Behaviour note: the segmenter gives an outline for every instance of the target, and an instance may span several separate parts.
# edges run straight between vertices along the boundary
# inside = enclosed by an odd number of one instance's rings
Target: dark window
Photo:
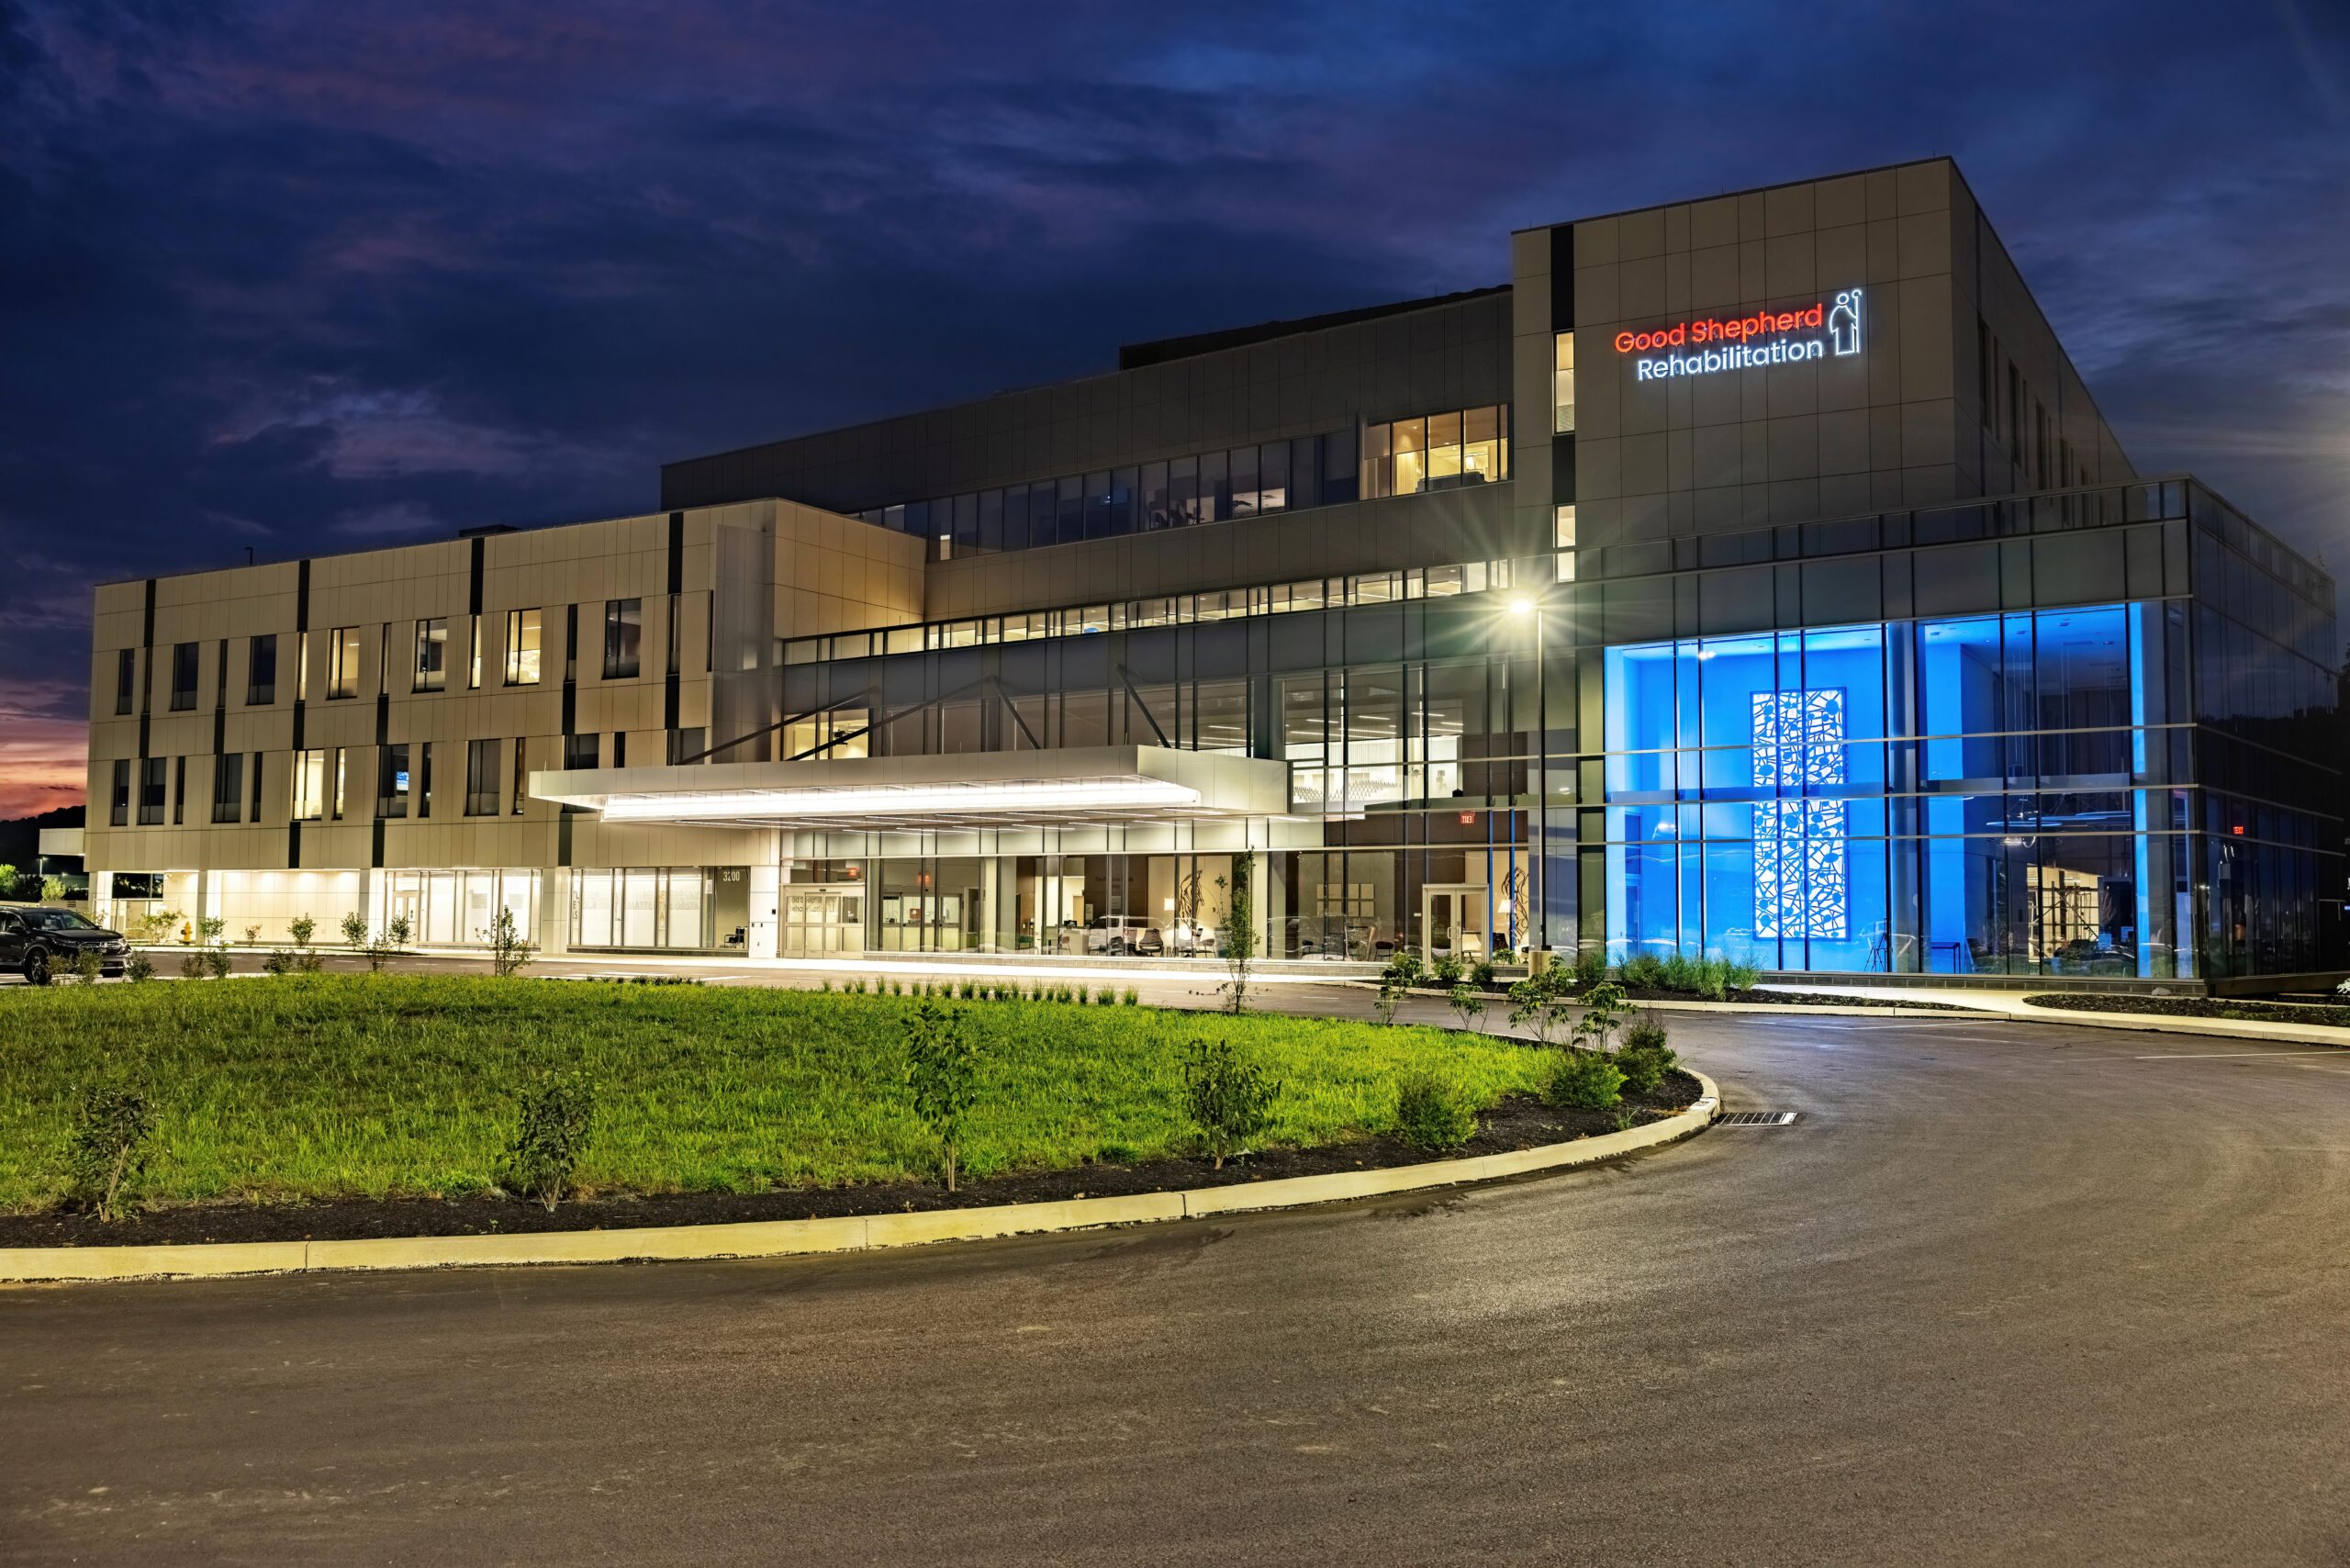
[[[110,804],[110,824],[114,826],[129,825],[130,765],[129,759],[119,759],[112,764]]]
[[[642,629],[642,599],[631,599],[606,601],[603,678],[609,679],[635,678],[639,674]]]
[[[564,739],[564,768],[568,769],[594,769],[600,764],[600,735],[596,734],[566,735]]]
[[[241,754],[216,755],[212,812],[212,821],[217,823],[233,823],[240,822],[242,799],[243,757]]]
[[[667,762],[672,766],[684,765],[689,760],[700,761],[707,745],[704,727],[685,727],[669,731],[667,748]]]
[[[564,678],[565,682],[576,682],[578,639],[578,605],[573,604],[565,607],[565,668]]]
[[[358,691],[361,639],[358,627],[334,628],[329,641],[329,680],[327,696],[330,700],[354,699]]]
[[[173,825],[182,825],[185,822],[186,771],[187,758],[184,756],[173,759],[172,819]]]
[[[1058,513],[1055,541],[1063,544],[1085,538],[1085,479],[1081,476],[1069,476],[1059,480]]]
[[[192,642],[176,644],[173,650],[170,708],[173,711],[190,710],[196,706],[199,674],[199,644]]]
[[[412,786],[408,744],[387,745],[381,750],[376,814],[379,818],[395,820],[407,818]]]
[[[218,641],[216,689],[216,708],[226,708],[229,687],[229,642],[225,638]]]
[[[262,821],[263,753],[254,753],[252,756],[252,787],[251,816],[252,821],[258,823]]]
[[[527,750],[524,739],[518,736],[513,743],[512,755],[512,775],[510,795],[510,812],[516,816],[522,816],[529,797],[526,757]]]
[[[469,816],[496,815],[499,810],[499,774],[498,740],[471,740],[467,745],[465,814]]]
[[[249,680],[246,700],[249,705],[267,705],[274,702],[277,637],[274,634],[254,636],[251,640],[249,656]]]
[[[127,648],[119,651],[118,662],[118,688],[115,711],[118,715],[127,715],[133,712],[137,683],[137,650]]]
[[[613,737],[613,767],[626,767],[625,745],[625,732],[615,732]]]
[[[432,748],[430,742],[418,743],[416,806],[415,814],[419,819],[428,818],[431,814],[433,787]]]
[[[1230,487],[1226,453],[1203,454],[1200,460],[1198,495],[1193,510],[1194,521],[1209,521],[1227,519],[1232,515]]]
[[[666,670],[669,676],[677,676],[681,670],[681,594],[672,593],[667,597],[666,625]]]
[[[140,825],[155,825],[163,823],[167,780],[167,758],[150,757],[141,760],[139,821]]]

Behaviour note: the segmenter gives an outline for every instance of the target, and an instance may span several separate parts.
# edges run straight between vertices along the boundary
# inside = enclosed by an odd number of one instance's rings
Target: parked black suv
[[[78,913],[57,906],[0,906],[0,969],[16,969],[32,984],[46,985],[56,969],[72,970],[81,952],[95,951],[99,957],[102,974],[118,977],[124,972],[130,947],[122,935],[98,926]]]

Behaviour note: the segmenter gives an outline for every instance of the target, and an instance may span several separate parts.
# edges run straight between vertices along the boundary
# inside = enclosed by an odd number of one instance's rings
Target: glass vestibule
[[[1764,969],[1942,973],[2059,973],[2159,977],[2192,975],[2184,752],[2171,738],[2187,716],[2175,672],[2185,666],[2183,607],[2154,602],[1680,641],[1611,648],[1606,653],[1606,938],[1611,957],[1716,951]]]

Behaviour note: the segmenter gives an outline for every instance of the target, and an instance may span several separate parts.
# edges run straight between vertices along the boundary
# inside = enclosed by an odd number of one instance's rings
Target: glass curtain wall
[[[1636,644],[1606,650],[1606,902],[1609,955],[1719,952],[1766,969],[2190,977],[2199,972],[2194,933],[2184,603],[2150,602]]]

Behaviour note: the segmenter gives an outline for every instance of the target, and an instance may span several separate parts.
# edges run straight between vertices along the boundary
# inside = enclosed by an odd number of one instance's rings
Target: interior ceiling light
[[[687,794],[623,797],[607,801],[601,812],[607,821],[676,821],[752,817],[909,816],[929,813],[1009,812],[1195,806],[1202,797],[1196,789],[1169,781],[1138,778],[1069,780],[831,789],[754,790]]]

